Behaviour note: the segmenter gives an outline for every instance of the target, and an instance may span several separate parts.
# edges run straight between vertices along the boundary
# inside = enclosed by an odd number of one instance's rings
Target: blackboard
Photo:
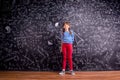
[[[88,70],[92,71],[97,70],[120,70],[120,15],[120,5],[118,0],[63,0],[0,0],[0,55],[0,70],[22,70],[45,71],[52,71],[61,70],[62,66],[62,55],[60,52],[60,35],[62,26],[64,21],[69,21],[74,32],[75,36],[75,40],[73,44],[73,60],[74,70],[82,70],[86,71]],[[68,65],[66,69],[69,69]]]

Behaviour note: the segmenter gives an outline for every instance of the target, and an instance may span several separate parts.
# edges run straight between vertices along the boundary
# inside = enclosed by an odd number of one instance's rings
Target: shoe
[[[73,70],[71,71],[70,72],[71,75],[75,75],[75,73]]]
[[[65,71],[62,71],[58,74],[60,75],[64,75],[65,73]]]

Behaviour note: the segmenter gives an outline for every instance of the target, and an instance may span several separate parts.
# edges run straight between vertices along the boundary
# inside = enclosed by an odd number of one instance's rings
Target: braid
[[[71,29],[70,27],[69,29],[69,33],[72,34]]]

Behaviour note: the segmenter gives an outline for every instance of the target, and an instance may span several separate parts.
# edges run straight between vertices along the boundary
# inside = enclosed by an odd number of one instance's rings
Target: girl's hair
[[[65,32],[64,25],[66,24],[70,26],[70,23],[71,22],[64,22],[63,25],[62,32],[64,33]],[[69,26],[69,30],[68,28],[70,34],[72,34],[71,29]]]

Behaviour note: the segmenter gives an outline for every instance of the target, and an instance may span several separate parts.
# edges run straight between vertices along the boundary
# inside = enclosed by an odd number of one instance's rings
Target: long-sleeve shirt
[[[72,34],[69,33],[71,32],[66,31],[62,34],[61,35],[61,39],[62,43],[71,43],[72,44],[74,40],[74,33],[71,29]]]

